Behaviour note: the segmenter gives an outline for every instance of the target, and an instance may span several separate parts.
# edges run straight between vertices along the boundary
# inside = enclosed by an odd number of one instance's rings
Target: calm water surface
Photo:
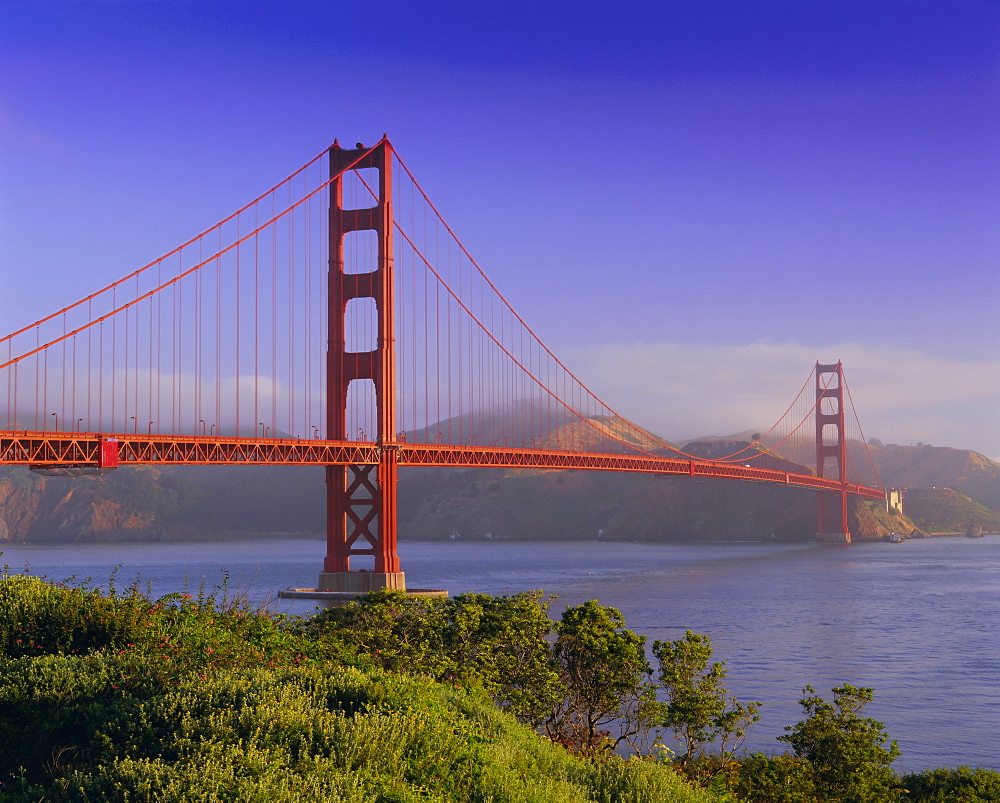
[[[689,628],[711,637],[716,658],[728,662],[730,690],[741,699],[763,701],[762,717],[751,733],[750,748],[779,752],[786,746],[774,739],[802,716],[797,701],[807,683],[829,698],[829,689],[845,681],[877,690],[868,714],[882,721],[903,750],[897,771],[964,764],[1000,769],[1000,535],[980,539],[936,538],[895,545],[879,543],[848,546],[734,544],[710,546],[586,543],[400,543],[400,553],[410,586],[447,588],[452,594],[472,591],[503,595],[536,588],[559,595],[551,613],[593,598],[622,611],[630,628],[653,639],[677,639]],[[139,574],[155,595],[218,585],[226,569],[231,586],[259,604],[271,600],[279,587],[314,585],[324,552],[323,542],[311,539],[152,544],[5,546],[0,560],[12,569],[59,579],[90,576],[100,586],[118,564],[117,584],[126,585]],[[279,601],[271,607],[291,613],[311,613],[308,603]]]

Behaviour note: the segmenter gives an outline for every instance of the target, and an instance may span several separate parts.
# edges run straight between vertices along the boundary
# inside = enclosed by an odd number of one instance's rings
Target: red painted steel
[[[392,439],[396,432],[396,391],[392,184],[392,148],[386,138],[370,149],[343,150],[336,141],[330,151],[329,269],[328,280],[327,438],[347,439],[349,385],[352,381],[369,379],[374,382],[378,445]],[[329,465],[326,471],[327,495],[327,552],[323,572],[333,574],[351,571],[351,555],[374,555],[374,573],[391,574],[400,572],[396,544],[396,503],[397,464],[393,450],[380,450],[376,483],[370,479],[370,465]],[[375,350],[360,353],[347,351],[346,315],[349,300],[371,297],[377,312],[377,341]],[[348,165],[352,169],[375,168],[379,174],[378,201],[372,208],[344,209],[343,174]],[[346,233],[373,229],[378,239],[377,267],[369,273],[346,272],[344,241]]]
[[[100,441],[98,457],[98,467],[110,469],[117,468],[119,464],[119,451],[117,439],[111,438],[104,438]]]
[[[775,483],[839,493],[843,487],[847,493],[871,499],[884,499],[884,490],[829,478],[731,464],[693,461],[649,455],[626,455],[539,449],[494,448],[400,443],[379,445],[373,442],[201,437],[177,438],[120,433],[114,436],[119,442],[121,464],[169,464],[184,465],[209,463],[239,465],[283,464],[288,465],[329,465],[373,467],[393,458],[397,467],[496,467],[569,470],[622,471]],[[98,465],[99,444],[105,436],[91,433],[0,432],[0,465]]]
[[[831,365],[815,364],[816,404],[814,417],[816,432],[816,469],[818,477],[824,478],[826,474],[825,464],[829,458],[837,462],[839,506],[837,528],[831,529],[832,520],[829,494],[818,494],[818,533],[822,535],[835,533],[843,536],[845,541],[850,542],[850,534],[848,517],[847,462],[845,431],[844,384],[842,362]],[[836,443],[828,443],[824,433],[831,428],[836,431]]]

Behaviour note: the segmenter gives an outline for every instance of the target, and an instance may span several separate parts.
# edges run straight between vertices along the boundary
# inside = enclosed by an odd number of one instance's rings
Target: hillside
[[[206,492],[180,477],[165,474],[158,468],[143,466],[113,471],[106,475],[77,478],[40,476],[23,468],[0,468],[0,542],[155,540],[169,534],[173,537],[183,537],[187,529],[183,525],[186,510],[205,502]]]
[[[978,523],[988,532],[1000,532],[1000,511],[993,510],[982,505],[963,494],[950,488],[913,488],[906,493],[904,504],[907,515],[922,530],[928,533],[943,532],[963,532],[972,524]]]
[[[0,469],[0,542],[68,542],[178,539],[215,537],[229,533],[298,532],[321,532],[325,518],[322,468],[310,467],[138,467],[124,467],[102,476],[68,477],[41,476],[21,467]]]
[[[583,744],[553,736],[574,733],[571,701],[594,696],[590,672],[562,672],[553,657],[559,637],[541,595],[495,598],[475,594],[427,605],[386,594],[346,610],[301,620],[250,608],[220,595],[173,595],[153,600],[132,589],[106,596],[87,587],[1,573],[0,577],[0,796],[2,803],[29,801],[154,801],[168,803],[236,801],[370,803],[487,803],[595,803],[601,801],[703,803],[723,797],[699,788],[663,762],[627,759],[604,750],[603,731],[582,751],[563,747]],[[602,694],[596,704],[622,719],[627,691],[619,682],[613,708]],[[645,682],[649,664],[636,659],[629,665],[633,684]],[[618,638],[614,623],[608,638],[643,645],[631,631]],[[404,630],[383,623],[405,621]]]
[[[891,487],[918,488],[950,488],[959,492],[982,505],[995,511],[1000,511],[1000,464],[974,451],[925,445],[915,446],[889,446],[871,447],[871,453],[878,471],[884,483]]]

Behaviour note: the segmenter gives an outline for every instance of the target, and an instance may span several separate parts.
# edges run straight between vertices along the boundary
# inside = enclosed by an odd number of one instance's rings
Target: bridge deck
[[[0,431],[0,465],[99,467],[101,442],[116,441],[119,464],[197,465],[208,464],[253,465],[365,465],[378,463],[383,449],[395,449],[399,467],[491,467],[623,471],[774,483],[832,491],[843,490],[838,480],[737,464],[690,460],[647,454],[609,454],[524,448],[397,443],[381,446],[372,442],[194,436],[178,437],[122,433],[115,434]],[[846,492],[872,499],[884,499],[883,489],[847,483]]]

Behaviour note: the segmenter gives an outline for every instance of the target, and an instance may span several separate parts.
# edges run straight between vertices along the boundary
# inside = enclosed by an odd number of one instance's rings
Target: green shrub
[[[1000,772],[978,768],[972,769],[967,766],[961,766],[954,769],[947,768],[931,769],[903,776],[900,782],[906,790],[905,799],[925,803],[976,803],[1000,800]]]
[[[639,759],[624,761],[614,756],[601,756],[580,765],[584,770],[585,776],[580,782],[585,784],[594,803],[644,803],[648,801],[679,801],[704,802],[716,800],[716,796],[706,790],[694,787],[667,766]]]
[[[739,798],[764,803],[813,803],[823,798],[817,794],[810,763],[805,759],[787,755],[768,755],[760,753],[752,753],[743,756],[738,763],[730,786]]]
[[[724,684],[726,673],[725,662],[709,663],[712,656],[711,642],[707,636],[687,630],[683,638],[671,642],[654,641],[653,651],[659,662],[660,685],[666,696],[666,705],[660,724],[673,730],[675,737],[684,750],[677,760],[678,765],[693,778],[703,777],[710,778],[725,772],[735,752],[744,743],[748,730],[759,718],[760,702],[741,703],[729,693]],[[707,754],[707,746],[718,741],[718,753]]]
[[[355,670],[331,673],[317,667],[225,671],[210,679],[192,677],[173,690],[130,708],[118,708],[118,719],[104,724],[96,737],[108,748],[104,758],[44,785],[21,787],[23,793],[69,800],[290,800],[307,793],[334,800],[511,801],[546,803],[550,801],[708,799],[688,789],[668,768],[611,758],[594,766],[542,741],[474,693],[445,688],[429,680],[382,674],[367,676]],[[342,699],[349,712],[337,710]]]
[[[103,596],[99,590],[83,586],[72,588],[52,585],[34,577],[8,574],[6,568],[0,575],[0,608],[3,612],[0,622],[0,654],[8,657],[31,656],[60,653],[83,654],[115,644],[125,644],[139,637],[142,617],[149,604],[133,587],[123,596]]]

